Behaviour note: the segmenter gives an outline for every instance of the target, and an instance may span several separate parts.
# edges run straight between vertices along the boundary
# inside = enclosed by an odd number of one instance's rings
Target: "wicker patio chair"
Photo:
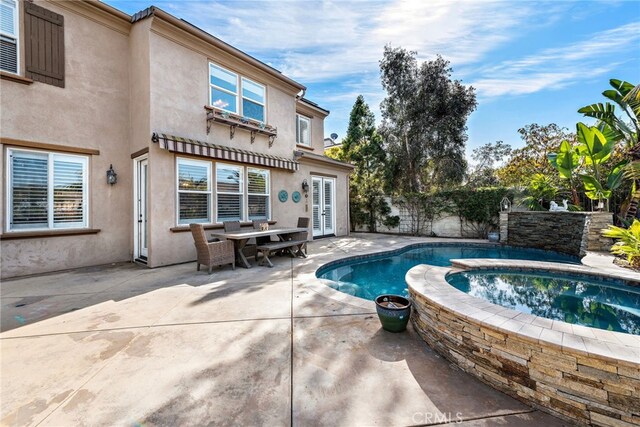
[[[224,231],[227,232],[241,231],[241,225],[239,221],[226,221],[224,222],[223,223]]]
[[[255,257],[257,253],[255,239],[250,239],[247,244],[243,247],[242,252],[245,257]],[[239,221],[224,221],[223,224],[225,232],[232,232],[241,230],[241,225]]]
[[[197,252],[197,271],[200,271],[200,264],[208,266],[208,273],[211,274],[213,266],[231,264],[235,271],[235,258],[233,242],[229,241],[207,242],[203,224],[190,224],[190,228],[193,236]]]

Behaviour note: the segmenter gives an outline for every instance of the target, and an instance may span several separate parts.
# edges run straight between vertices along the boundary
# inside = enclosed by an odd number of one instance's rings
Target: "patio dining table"
[[[210,235],[217,238],[231,240],[234,244],[234,248],[237,264],[245,268],[250,268],[252,267],[244,255],[242,250],[250,239],[269,236],[278,236],[279,240],[283,241],[287,240],[287,236],[295,233],[308,232],[308,228],[294,227],[284,227],[280,228],[274,228],[267,230],[261,230],[249,229],[245,230],[224,232],[225,231],[215,232]]]

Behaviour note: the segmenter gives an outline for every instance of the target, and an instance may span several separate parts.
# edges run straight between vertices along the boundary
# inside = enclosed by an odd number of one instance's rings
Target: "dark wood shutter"
[[[26,77],[36,81],[64,88],[65,83],[64,76],[64,21],[63,16],[55,13],[29,2],[24,2],[25,17],[24,21],[25,33],[25,59]]]

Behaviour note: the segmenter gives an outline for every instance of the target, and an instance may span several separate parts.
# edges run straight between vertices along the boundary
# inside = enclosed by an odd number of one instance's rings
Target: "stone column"
[[[603,237],[601,234],[602,229],[606,229],[609,225],[613,224],[613,214],[608,212],[593,212],[588,214],[589,220],[589,224],[587,242],[587,250],[592,251],[609,251],[613,243],[613,239]]]
[[[509,213],[507,212],[500,212],[499,216],[500,236],[500,240],[499,238],[500,243],[504,244],[508,244],[508,223]]]

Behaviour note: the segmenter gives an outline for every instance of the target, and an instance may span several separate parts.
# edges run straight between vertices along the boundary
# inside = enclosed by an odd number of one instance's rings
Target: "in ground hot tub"
[[[631,286],[624,280],[580,274],[552,273],[541,271],[487,270],[472,270],[446,275],[447,282],[457,289],[470,295],[520,312],[534,315],[549,319],[606,330],[623,332],[640,336],[640,286]]]
[[[640,335],[595,328],[536,315],[535,304],[527,309],[516,310],[520,303],[517,298],[512,300],[513,306],[505,307],[460,291],[447,282],[446,277],[467,270],[483,273],[475,275],[481,280],[487,279],[491,273],[530,274],[537,275],[544,272],[560,277],[589,277],[597,283],[610,281],[610,277],[583,266],[531,261],[524,267],[520,260],[452,260],[453,267],[419,265],[408,271],[406,279],[414,310],[412,320],[414,328],[429,346],[464,370],[502,391],[553,414],[582,423],[601,425],[640,425]],[[625,286],[640,286],[637,272],[615,276]],[[522,299],[546,299],[544,292],[536,297],[528,295]],[[578,302],[572,302],[573,308],[570,313],[579,311]],[[583,297],[580,303],[590,305],[592,301]],[[573,292],[583,293],[583,287],[579,286]],[[499,296],[501,292],[496,284],[494,289]],[[511,299],[505,293],[503,299]]]

